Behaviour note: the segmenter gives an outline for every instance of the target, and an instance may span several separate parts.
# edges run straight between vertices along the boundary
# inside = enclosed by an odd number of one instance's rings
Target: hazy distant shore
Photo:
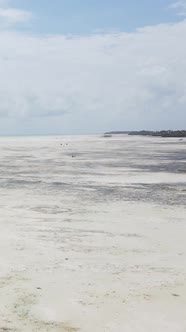
[[[186,137],[186,130],[169,130],[153,131],[143,130],[141,131],[116,131],[106,132],[105,135],[113,135],[124,134],[140,136],[147,136],[172,137]]]

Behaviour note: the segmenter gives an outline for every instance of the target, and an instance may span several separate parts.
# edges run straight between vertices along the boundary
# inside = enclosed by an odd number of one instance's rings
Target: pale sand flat
[[[11,331],[28,332],[32,331],[91,332],[186,332],[186,209],[186,175],[178,170],[186,168],[184,158],[186,141],[180,142],[176,139],[146,138],[124,136],[111,138],[95,137],[4,138],[0,140],[1,171],[0,190],[0,331]]]

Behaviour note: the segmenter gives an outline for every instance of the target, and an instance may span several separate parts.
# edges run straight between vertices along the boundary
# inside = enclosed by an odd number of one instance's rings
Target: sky
[[[111,130],[135,130],[186,129],[186,45],[185,41],[186,31],[186,1],[155,0],[54,0],[0,0],[0,135],[29,135],[96,134]]]

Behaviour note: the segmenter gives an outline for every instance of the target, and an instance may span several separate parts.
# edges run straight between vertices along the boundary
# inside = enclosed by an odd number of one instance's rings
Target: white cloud
[[[0,0],[0,5],[5,5],[9,4],[11,0]]]
[[[0,0],[0,28],[3,29],[7,28],[19,23],[23,23],[28,21],[31,19],[32,15],[30,12],[20,9],[10,7],[10,0]]]
[[[47,131],[50,126],[55,126],[63,131],[70,132],[84,131],[88,126],[90,131],[100,131],[109,129],[158,128],[170,128],[183,127],[186,122],[186,82],[185,78],[186,66],[186,46],[185,42],[186,28],[186,21],[175,24],[165,24],[144,28],[132,33],[124,33],[101,35],[68,37],[64,36],[31,36],[24,33],[0,32],[0,107],[1,123],[12,118],[19,122],[28,119],[33,126],[30,130],[37,126],[37,132],[43,130]]]
[[[169,8],[177,10],[178,14],[178,15],[182,16],[186,16],[186,1],[178,1],[174,3],[172,3],[169,7]]]
[[[31,17],[31,15],[29,12],[12,8],[0,8],[0,24],[7,25],[11,25],[28,21]]]

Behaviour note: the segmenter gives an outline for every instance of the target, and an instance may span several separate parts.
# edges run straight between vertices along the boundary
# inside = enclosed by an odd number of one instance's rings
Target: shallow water
[[[1,139],[0,146],[1,163],[0,166],[0,187],[1,195],[7,195],[24,191],[24,195],[48,195],[64,197],[69,196],[76,200],[79,198],[89,202],[92,200],[97,201],[152,201],[158,204],[185,204],[186,192],[186,184],[184,172],[186,169],[186,140],[181,142],[177,139],[146,138],[137,137],[133,138],[126,136],[120,136],[112,138],[92,137],[69,137],[17,138]]]

